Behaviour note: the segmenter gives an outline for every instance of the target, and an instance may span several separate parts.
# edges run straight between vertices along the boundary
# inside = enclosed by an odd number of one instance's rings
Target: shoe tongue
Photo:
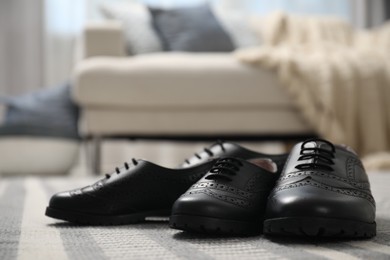
[[[313,140],[305,144],[305,148],[321,148],[325,150],[332,150],[332,148],[329,144],[324,142],[320,140]]]
[[[254,159],[251,159],[247,161],[253,164],[270,172],[275,173],[278,171],[276,163],[271,160],[272,159],[264,158],[258,158]]]

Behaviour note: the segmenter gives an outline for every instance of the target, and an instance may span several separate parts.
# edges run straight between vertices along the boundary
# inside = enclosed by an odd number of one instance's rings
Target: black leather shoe
[[[245,159],[262,158],[266,158],[270,159],[277,164],[278,169],[282,169],[288,157],[289,153],[281,154],[266,154],[253,151],[245,148],[237,144],[229,142],[218,141],[212,145],[208,148],[204,148],[202,152],[193,154],[195,155],[188,159],[184,160],[183,164],[179,166],[183,168],[190,167],[194,165],[208,161],[211,158],[216,158],[229,157]]]
[[[90,224],[124,224],[142,222],[148,217],[157,216],[170,216],[172,204],[181,195],[193,184],[206,174],[217,157],[229,154],[244,158],[270,157],[274,158],[278,165],[283,165],[288,155],[269,155],[253,152],[232,143],[217,142],[209,148],[205,148],[203,153],[197,154],[185,162],[180,169],[168,169],[143,160],[133,160],[131,164],[125,164],[122,169],[117,168],[116,172],[99,181],[92,185],[79,189],[58,193],[52,197],[46,211],[46,215],[50,217],[74,222]]]
[[[58,193],[52,197],[46,210],[46,216],[54,218],[78,223],[98,225],[113,225],[135,223],[144,221],[146,217],[163,216],[169,216],[172,205],[176,199],[205,174],[213,164],[212,160],[195,166],[183,169],[168,169],[146,161],[133,159],[131,163],[125,163],[124,168],[116,168],[116,172],[111,174],[91,185],[86,187],[69,191]]]
[[[372,237],[376,234],[375,211],[375,201],[371,194],[369,181],[366,173],[357,155],[349,147],[335,146],[327,141],[316,139],[297,144],[293,149],[277,184],[269,197],[266,213],[266,219],[264,225],[264,233],[270,235],[291,235],[321,237]]]
[[[262,225],[267,198],[275,183],[278,177],[277,169],[276,165],[271,160],[263,159],[255,159],[251,162],[245,160],[234,158],[223,158],[218,160],[206,175],[194,185],[174,203],[170,220],[170,227],[181,230],[197,232],[238,235],[246,235],[259,233],[262,229]]]

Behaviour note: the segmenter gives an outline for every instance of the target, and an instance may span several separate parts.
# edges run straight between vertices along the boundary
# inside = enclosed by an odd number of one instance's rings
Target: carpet
[[[92,179],[46,178],[0,178],[0,260],[15,259],[127,259],[281,259],[390,259],[390,195],[389,190],[390,174],[370,174],[373,193],[377,203],[377,215],[378,233],[375,238],[366,240],[323,240],[319,241],[289,238],[269,238],[261,235],[252,237],[212,237],[201,235],[196,235],[169,229],[165,221],[151,221],[147,223],[133,225],[100,227],[81,226],[48,218],[43,215],[50,196],[56,192],[92,183]]]

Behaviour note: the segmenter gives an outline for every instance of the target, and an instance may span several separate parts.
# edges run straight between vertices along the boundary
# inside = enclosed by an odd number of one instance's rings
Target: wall
[[[42,66],[42,5],[40,0],[1,0],[0,3],[0,95],[8,94],[15,95],[31,90],[41,88],[43,75]]]

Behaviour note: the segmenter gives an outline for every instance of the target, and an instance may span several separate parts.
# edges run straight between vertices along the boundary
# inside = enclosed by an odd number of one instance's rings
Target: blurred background
[[[173,167],[215,138],[233,137],[251,148],[273,153],[284,152],[287,142],[316,134],[312,127],[306,125],[300,115],[296,115],[287,94],[281,88],[274,93],[262,88],[256,89],[256,84],[275,85],[275,75],[242,65],[230,54],[238,49],[261,46],[263,39],[250,25],[254,19],[261,19],[276,11],[305,16],[330,16],[339,18],[357,29],[370,29],[383,25],[390,17],[390,2],[384,0],[211,0],[1,0],[0,4],[0,90],[3,124],[0,141],[0,173],[5,174],[62,174],[71,171],[81,175],[91,171],[104,172],[132,157],[144,158]],[[217,39],[200,38],[206,45],[196,42],[193,47],[184,42],[192,37],[189,29],[200,30],[209,26],[217,31],[199,35],[223,35]],[[125,141],[116,137],[146,137],[153,137],[153,141]],[[242,85],[241,91],[221,80],[229,74],[231,84]],[[183,139],[180,143],[167,141],[165,137]],[[180,41],[177,31],[183,29],[186,36]],[[277,116],[282,122],[273,123],[269,119]],[[222,42],[222,36],[230,38],[229,44]],[[195,17],[205,17],[202,22],[195,21]],[[258,94],[260,106],[252,96]],[[194,100],[186,100],[187,92]],[[262,126],[254,124],[258,117]],[[240,92],[250,91],[247,97]],[[244,122],[241,114],[249,117]],[[225,85],[226,92],[220,92]],[[258,144],[257,139],[265,142]]]
[[[95,21],[104,19],[98,7],[107,2],[134,2],[136,1],[113,0],[109,1],[95,0],[36,0],[32,1],[24,0],[6,0],[0,2],[0,31],[2,36],[0,40],[0,93],[14,95],[21,94],[27,91],[46,87],[61,83],[69,78],[74,62],[76,43],[86,23],[91,20]],[[336,15],[350,22],[357,27],[371,27],[381,24],[386,18],[386,12],[389,8],[387,1],[377,0],[368,1],[360,0],[279,0],[275,1],[255,0],[214,0],[209,2],[248,14],[264,15],[273,11],[278,10],[301,14]],[[195,6],[205,2],[201,0],[144,0],[139,2],[154,6],[167,8],[189,6]]]

